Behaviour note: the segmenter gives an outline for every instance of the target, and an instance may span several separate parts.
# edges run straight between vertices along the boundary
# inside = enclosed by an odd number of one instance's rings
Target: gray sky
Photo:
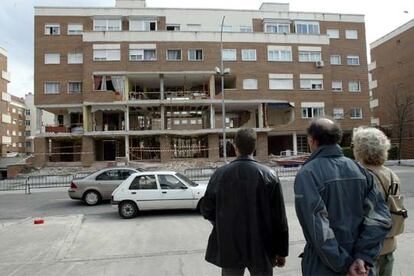
[[[395,0],[391,1],[379,0],[267,0],[250,0],[246,1],[236,0],[158,0],[147,0],[147,7],[178,7],[240,9],[258,9],[262,2],[281,2],[290,3],[290,11],[322,12],[365,14],[367,44],[372,42],[401,25],[414,18],[414,0]],[[8,69],[11,73],[11,82],[8,86],[8,92],[14,95],[21,96],[29,92],[33,92],[33,28],[33,6],[115,6],[115,0],[1,0],[0,19],[0,45],[8,50]]]

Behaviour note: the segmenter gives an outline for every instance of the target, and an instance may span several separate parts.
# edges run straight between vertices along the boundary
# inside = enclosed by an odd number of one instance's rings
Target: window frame
[[[359,66],[360,64],[360,59],[359,55],[347,55],[347,65],[352,66]],[[359,62],[357,63],[352,63],[352,62],[350,63],[351,60],[356,60]]]
[[[204,53],[203,49],[197,48],[193,48],[195,49],[188,49],[188,51],[187,55],[188,61],[192,61],[199,62],[204,61]],[[195,57],[196,57],[195,59],[191,59],[190,56],[191,51],[195,51]],[[201,51],[201,59],[197,59],[197,51]]]
[[[102,32],[102,31],[106,32],[107,31],[118,32],[122,31],[122,19],[113,19],[103,18],[101,19],[94,19],[93,22],[93,31],[98,31]],[[99,20],[104,21],[105,19],[105,29],[97,29],[96,22]],[[113,27],[110,27],[109,24],[110,21],[118,21],[119,25],[118,23],[117,29],[113,29]]]
[[[61,34],[61,27],[59,23],[46,23],[44,26],[44,35],[49,36],[57,36]],[[57,33],[53,33],[52,29],[50,33],[47,33],[47,28],[56,28],[58,29],[58,32]]]
[[[309,62],[313,63],[315,62],[322,61],[322,52],[320,51],[298,51],[298,61],[301,62]],[[319,58],[318,60],[312,60],[312,58],[316,55],[314,54],[318,54]],[[304,56],[308,57],[307,58],[306,60],[300,58]]]
[[[67,64],[83,64],[83,53],[67,53]],[[72,62],[70,61],[71,59],[70,55],[71,56],[75,56],[77,55],[81,56],[81,58],[79,62]]]
[[[352,80],[351,80],[349,81],[348,82],[348,92],[353,93],[360,93],[362,89],[361,88],[361,82],[357,80],[356,81]],[[358,87],[358,90],[351,90],[350,88],[351,83],[357,83]]]
[[[181,61],[183,60],[182,49],[167,49],[166,52],[166,60],[169,61]],[[169,54],[168,56],[169,51],[179,51],[180,53],[180,59],[169,59]]]
[[[83,92],[83,82],[81,81],[68,81],[68,83],[67,90],[68,94],[78,94]],[[76,84],[74,83],[80,84],[80,91],[72,91],[70,90],[71,84]]]
[[[336,80],[332,80],[332,83],[331,88],[332,92],[343,92],[343,82],[341,81]],[[334,89],[334,83],[340,83],[340,90]]]
[[[320,110],[318,112],[322,111],[320,115],[319,113],[319,118],[320,116],[324,116],[325,112],[325,107],[301,107],[301,118],[304,119],[312,119],[318,117],[318,116],[315,116],[316,110]],[[304,111],[306,108],[306,117],[304,117]],[[312,116],[309,116],[309,110],[311,110],[310,112]]]
[[[144,48],[140,49],[129,49],[128,55],[129,59],[128,60],[132,62],[143,61],[157,61],[158,59],[157,50],[155,49],[147,49]],[[131,51],[142,51],[142,59],[131,59],[132,56],[136,56],[131,54]],[[154,51],[155,53],[155,58],[153,59],[145,59],[145,52],[148,51]]]
[[[340,107],[334,107],[332,113],[333,119],[337,120],[341,120],[345,118],[344,108]],[[334,112],[337,111],[340,110],[343,112]],[[339,114],[341,116],[336,116]]]
[[[302,79],[301,77],[300,82],[300,90],[309,91],[323,91],[324,89],[324,80],[322,79],[318,79],[304,78]],[[309,81],[310,85],[310,88],[306,88],[303,84],[304,81]],[[319,89],[313,88],[314,85],[319,85],[319,83],[314,83],[316,82],[320,82],[321,88]]]
[[[361,107],[351,107],[350,112],[350,119],[363,119],[363,111]],[[359,114],[360,116],[358,117],[354,117],[353,115],[353,111],[355,110],[359,110]]]
[[[68,23],[67,28],[67,35],[71,35],[69,36],[76,35],[82,35],[83,33],[83,24],[81,23]],[[71,31],[70,26],[81,26],[81,30],[72,30]]]
[[[265,23],[264,28],[264,32],[267,33],[285,34],[290,34],[291,32],[291,27],[289,23]],[[288,28],[287,32],[284,32],[280,31],[280,28],[281,26],[286,27]],[[275,32],[271,31],[268,30],[269,27],[271,27],[275,28],[276,31]]]
[[[232,48],[230,49],[223,49],[221,54],[222,56],[223,61],[237,61],[237,49]],[[225,58],[225,54],[223,53],[228,52],[228,53],[230,52],[234,53],[234,59]]]
[[[274,49],[269,49],[268,47],[267,52],[267,61],[274,62],[293,62],[293,56],[292,49],[288,50]],[[290,57],[290,60],[284,59],[282,59],[283,55],[282,56],[282,52],[285,52],[289,53]],[[278,57],[276,59],[272,59],[270,58],[271,54],[269,53],[274,52],[274,57]]]
[[[290,90],[294,90],[294,86],[293,75],[292,78],[281,78],[273,77],[273,78],[268,76],[268,80],[269,90],[282,91]],[[289,81],[291,85],[290,84],[289,88],[272,88],[272,84],[271,86],[272,80],[275,84],[278,81],[283,81],[281,82],[288,81]]]
[[[294,24],[295,29],[295,33],[301,35],[320,35],[320,25],[318,21],[295,21]],[[299,33],[298,30],[298,25],[305,25],[307,26],[306,29],[308,31]],[[309,27],[311,25],[317,26],[318,31],[316,33],[310,32]]]
[[[114,62],[121,61],[122,56],[121,53],[121,49],[93,49],[93,61],[96,62]],[[108,59],[109,55],[109,52],[119,52],[119,55],[116,56],[120,58],[118,59]],[[96,53],[97,52],[105,52],[105,59],[100,58],[98,59],[97,60]]]
[[[60,94],[60,82],[54,81],[45,81],[44,84],[44,89],[43,91],[45,95],[53,95]],[[48,84],[53,84],[57,85],[57,91],[52,93],[51,92],[47,92],[47,89],[46,88]]]
[[[359,36],[358,31],[357,29],[346,29],[345,32],[345,38],[348,40],[358,40]],[[356,36],[352,35],[349,34],[354,33],[356,34]]]
[[[247,79],[243,79],[243,90],[251,90],[249,91],[254,90],[252,91],[257,90],[258,90],[258,79],[256,78],[245,78]],[[245,82],[248,81],[255,81],[255,87],[253,88],[248,88],[245,86]]]
[[[242,49],[241,51],[242,61],[257,61],[257,50],[255,49]],[[245,57],[245,53],[249,53],[250,51],[250,53],[254,52],[254,59],[247,58]],[[247,56],[249,56],[248,54]]]
[[[340,39],[340,30],[336,28],[327,28],[326,33],[328,35],[329,39]],[[329,32],[332,31],[330,32],[334,31],[338,34],[334,36],[330,36]]]
[[[333,65],[342,65],[342,62],[341,55],[337,54],[333,54],[335,55],[330,55],[330,64]],[[332,58],[334,57],[338,57],[339,59],[339,63],[332,63]]]
[[[44,56],[44,65],[59,65],[60,63],[61,57],[60,53],[45,53]],[[57,61],[53,62],[47,62],[47,57],[48,55],[50,59],[53,56],[57,57]]]

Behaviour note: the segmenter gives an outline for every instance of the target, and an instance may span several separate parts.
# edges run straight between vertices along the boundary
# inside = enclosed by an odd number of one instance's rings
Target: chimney
[[[146,0],[116,0],[116,4],[115,7],[118,8],[145,8],[146,6]]]

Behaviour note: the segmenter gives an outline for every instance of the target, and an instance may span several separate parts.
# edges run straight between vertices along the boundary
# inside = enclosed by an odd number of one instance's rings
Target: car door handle
[[[167,192],[166,191],[162,191],[162,194],[166,194]]]
[[[131,192],[131,194],[136,194],[136,192]]]

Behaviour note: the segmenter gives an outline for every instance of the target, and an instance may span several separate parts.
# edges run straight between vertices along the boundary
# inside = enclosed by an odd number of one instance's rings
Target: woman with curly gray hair
[[[376,176],[379,189],[382,193],[385,196],[392,181],[398,183],[398,188],[400,181],[398,176],[388,168],[383,165],[388,158],[388,151],[390,148],[390,141],[384,133],[380,130],[375,128],[369,127],[367,128],[361,127],[354,130],[352,142],[354,155],[356,159]],[[394,260],[393,253],[396,248],[396,237],[392,236],[385,239],[381,253],[375,265],[375,269],[377,270],[377,275],[383,276],[388,275],[392,275],[393,264]]]

